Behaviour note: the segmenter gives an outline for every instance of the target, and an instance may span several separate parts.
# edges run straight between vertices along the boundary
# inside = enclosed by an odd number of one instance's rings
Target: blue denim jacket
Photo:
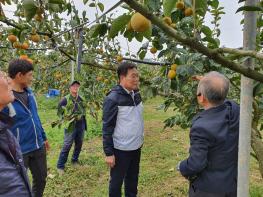
[[[41,148],[46,140],[47,140],[46,135],[43,129],[38,113],[36,101],[32,91],[29,89],[25,89],[25,90],[28,94],[28,107],[23,104],[22,102],[17,99],[16,99],[5,108],[4,107],[3,112],[7,114],[14,119],[14,124],[11,128],[11,131],[17,139],[21,147],[22,153],[25,154]]]

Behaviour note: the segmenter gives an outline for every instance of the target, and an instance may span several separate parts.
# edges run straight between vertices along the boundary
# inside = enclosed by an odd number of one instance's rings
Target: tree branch
[[[132,58],[127,58],[123,57],[123,60],[131,61],[134,62],[146,64],[151,65],[158,65],[162,66],[171,65],[171,63],[165,62],[153,62],[140,60]]]
[[[154,24],[164,31],[165,33],[179,42],[183,45],[195,50],[200,53],[205,55],[209,58],[213,60],[223,66],[239,73],[243,74],[243,75],[261,82],[263,82],[263,74],[249,68],[246,68],[224,58],[222,55],[215,51],[206,47],[197,40],[193,38],[191,38],[185,37],[181,35],[175,30],[166,24],[160,19],[152,14],[149,10],[134,0],[121,0],[127,3],[130,7],[139,12],[150,20],[151,20],[153,24]]]
[[[98,68],[108,70],[114,71],[118,70],[116,68],[112,68],[100,65],[100,64],[93,62],[81,62],[81,64],[85,65],[89,65],[89,66]],[[76,59],[62,49],[60,48],[58,48],[60,52],[69,58],[70,60],[75,61],[76,61]]]
[[[222,53],[229,53],[241,56],[248,56],[253,57],[258,59],[262,59],[263,61],[263,53],[259,53],[256,51],[248,50],[244,50],[229,48],[217,48],[219,49],[214,49],[215,52]]]
[[[11,26],[15,28],[20,30],[23,29],[22,27],[12,22],[6,18],[2,19],[0,19],[0,22],[2,22],[8,25],[9,26]],[[46,35],[50,37],[53,35],[50,33],[43,32],[37,31],[36,33],[40,35]]]

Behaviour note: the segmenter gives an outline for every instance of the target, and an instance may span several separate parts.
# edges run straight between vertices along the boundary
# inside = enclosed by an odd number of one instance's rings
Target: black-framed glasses
[[[198,97],[201,96],[201,93],[198,93],[197,95]]]

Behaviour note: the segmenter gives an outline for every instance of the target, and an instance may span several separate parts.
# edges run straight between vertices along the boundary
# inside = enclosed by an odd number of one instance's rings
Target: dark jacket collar
[[[210,108],[206,110],[204,110],[200,112],[195,116],[194,117],[192,121],[192,123],[196,120],[200,118],[201,117],[208,116],[218,112],[222,111],[227,107],[225,103],[224,103],[220,105],[215,107]]]
[[[117,86],[113,87],[107,95],[111,92],[115,92],[114,91],[120,94],[122,94],[129,95],[127,91],[120,85],[115,85]],[[134,94],[135,94],[140,91],[138,90],[134,90]]]
[[[204,115],[208,115],[211,114],[216,113],[225,109],[226,107],[225,103],[224,103],[220,105],[215,107],[210,108],[206,110],[204,110],[198,114],[201,116]]]
[[[0,112],[0,131],[1,131],[12,126],[13,122],[13,119],[4,113],[2,112]]]

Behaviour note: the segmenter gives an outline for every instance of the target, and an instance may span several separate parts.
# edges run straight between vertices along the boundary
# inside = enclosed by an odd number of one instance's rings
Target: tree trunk
[[[250,158],[251,138],[252,114],[253,90],[253,80],[249,79],[243,75],[241,77],[241,94],[240,105],[241,105],[240,109],[239,140],[238,165],[238,178],[237,197],[249,197],[249,162]],[[254,50],[256,41],[256,30],[257,12],[244,11],[244,25],[243,42],[243,46],[244,50]],[[254,61],[252,58],[248,58],[244,63],[244,67],[250,68],[252,71],[254,67]],[[248,6],[255,6],[258,0],[246,0],[245,5]]]

